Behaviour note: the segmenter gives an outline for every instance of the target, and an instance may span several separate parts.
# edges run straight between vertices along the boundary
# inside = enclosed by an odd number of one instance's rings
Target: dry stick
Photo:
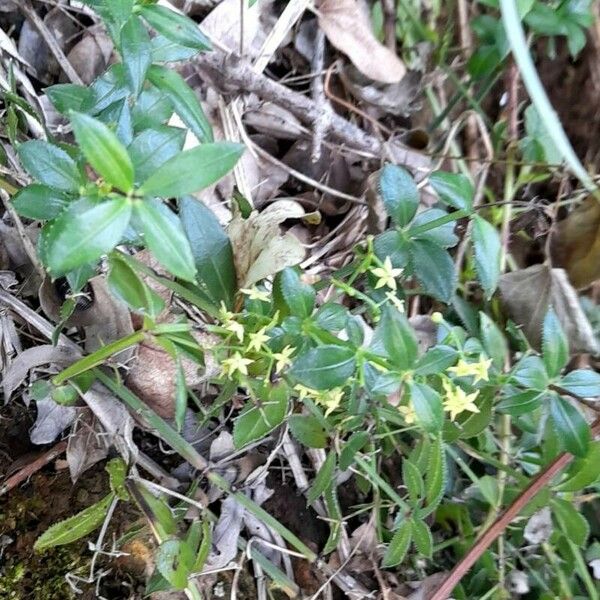
[[[224,93],[238,93],[242,91],[256,94],[261,98],[275,103],[285,108],[304,123],[311,125],[324,115],[311,99],[255,72],[249,64],[236,57],[215,51],[201,55],[194,62],[205,78]],[[386,151],[392,160],[417,172],[425,173],[429,171],[430,161],[429,157],[396,141],[387,143],[367,133],[332,111],[329,130],[330,137],[351,148],[371,153],[376,157],[380,157]]]
[[[57,444],[52,448],[24,467],[5,481],[0,488],[0,496],[5,494],[17,486],[63,453],[67,447],[67,441],[63,440]]]
[[[504,531],[517,516],[520,512],[543,488],[571,462],[573,456],[568,453],[562,453],[547,466],[480,537],[450,573],[448,577],[428,600],[446,600],[452,591],[474,564],[490,546]],[[600,435],[600,417],[591,425],[592,437]]]
[[[311,157],[311,162],[316,163],[320,160],[322,143],[328,129],[330,120],[331,108],[326,98],[324,90],[323,81],[321,73],[324,67],[325,41],[325,35],[323,30],[319,28],[316,33],[315,42],[315,52],[311,66],[315,76],[311,84],[311,88],[312,96],[316,106],[322,111],[322,118],[318,119],[314,124]]]
[[[73,67],[68,60],[63,51],[52,34],[48,29],[46,25],[34,9],[29,0],[23,0],[18,6],[26,17],[32,24],[42,37],[50,50],[65,73],[72,83],[83,85],[83,82]]]

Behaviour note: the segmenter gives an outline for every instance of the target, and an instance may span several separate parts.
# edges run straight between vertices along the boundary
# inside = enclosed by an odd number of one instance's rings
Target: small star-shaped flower
[[[265,343],[270,339],[268,335],[266,335],[266,327],[263,327],[258,331],[249,335],[249,342],[247,348],[248,351],[254,351],[258,352]]]
[[[243,342],[244,336],[244,326],[241,324],[233,320],[229,320],[231,321],[226,322],[224,326],[226,330],[232,332],[238,339],[240,343]]]
[[[416,414],[411,402],[409,405],[405,406],[404,405],[398,406],[398,410],[402,415],[403,418],[407,425],[410,425],[416,422]]]
[[[265,290],[259,289],[255,286],[251,288],[241,288],[240,292],[246,295],[251,300],[257,300],[265,302],[269,302],[270,298],[269,293]]]
[[[272,354],[276,361],[276,365],[275,369],[276,373],[280,373],[287,366],[291,365],[291,361],[290,357],[296,349],[294,348],[288,345],[289,346],[284,347],[281,352]]]
[[[489,379],[488,370],[492,362],[491,358],[486,360],[480,355],[480,361],[473,363],[467,363],[464,359],[460,359],[456,366],[448,368],[447,370],[454,373],[456,377],[471,376],[475,376],[474,383],[481,381],[488,381]]]
[[[377,289],[385,286],[395,291],[397,288],[396,278],[404,271],[400,268],[393,268],[391,260],[389,256],[387,256],[382,267],[376,267],[371,269],[371,271],[378,279],[375,285],[375,289]]]
[[[230,358],[224,360],[222,363],[223,370],[225,374],[231,376],[237,371],[244,375],[248,375],[248,371],[247,367],[253,362],[251,359],[244,358],[239,352],[235,352]]]
[[[468,394],[459,386],[455,386],[448,381],[444,380],[442,383],[446,394],[443,404],[444,410],[450,413],[450,418],[453,422],[458,415],[465,411],[476,413],[480,412],[474,401],[478,397],[479,391]]]

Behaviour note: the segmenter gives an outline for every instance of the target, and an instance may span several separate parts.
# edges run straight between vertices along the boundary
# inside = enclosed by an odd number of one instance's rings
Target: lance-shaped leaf
[[[143,17],[155,30],[166,38],[181,45],[201,50],[209,50],[211,46],[210,42],[206,36],[202,33],[194,21],[185,16],[175,12],[165,7],[157,5],[144,6],[140,12]]]
[[[126,75],[129,84],[133,92],[136,96],[140,93],[146,76],[146,73],[152,61],[150,36],[138,16],[132,15],[122,27],[121,32],[120,46]]]

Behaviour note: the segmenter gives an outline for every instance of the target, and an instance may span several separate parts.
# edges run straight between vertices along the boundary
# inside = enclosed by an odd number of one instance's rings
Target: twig
[[[52,448],[24,467],[5,481],[0,488],[0,496],[2,496],[16,487],[43,467],[51,462],[65,451],[67,447],[67,441],[63,440],[57,444]]]
[[[71,82],[76,84],[83,85],[83,81],[68,60],[63,51],[52,34],[48,29],[46,25],[34,9],[29,0],[24,0],[18,5],[25,16],[32,24],[42,37],[44,41],[59,64]]]
[[[428,600],[446,600],[462,578],[489,547],[503,532],[518,515],[523,508],[558,474],[572,461],[573,457],[570,453],[562,453],[547,466],[513,502],[506,510],[481,536],[453,569],[445,581]],[[600,435],[600,419],[597,419],[591,427],[593,437]]]
[[[323,70],[324,65],[325,43],[325,35],[322,29],[318,27],[315,38],[315,51],[311,67],[313,71],[316,75],[312,81],[311,86],[312,97],[316,107],[322,112],[321,118],[315,121],[312,144],[311,159],[312,163],[317,163],[321,157],[321,146],[329,125],[331,117],[331,109],[327,101],[324,91],[323,81],[320,74]]]
[[[396,53],[396,0],[382,0],[382,8],[384,23],[384,44],[394,53]]]

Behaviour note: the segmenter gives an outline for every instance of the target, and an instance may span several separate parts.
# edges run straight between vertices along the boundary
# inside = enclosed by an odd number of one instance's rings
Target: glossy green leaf
[[[473,186],[466,176],[459,174],[451,173],[443,171],[435,171],[429,177],[429,183],[438,194],[441,200],[445,203],[457,209],[470,209],[472,205],[474,193]]]
[[[454,263],[448,252],[429,240],[416,240],[410,245],[413,273],[422,285],[426,293],[444,302],[448,303],[455,291],[457,279]]]
[[[289,417],[288,424],[291,432],[295,439],[302,444],[311,448],[322,448],[326,447],[327,441],[327,433],[317,418],[311,415],[300,415],[294,414]]]
[[[110,256],[109,261],[109,271],[107,277],[107,282],[111,293],[125,303],[133,312],[142,312],[152,316],[159,313],[164,304],[159,297],[155,297],[153,293],[130,265],[116,256]]]
[[[132,117],[134,129],[138,133],[150,128],[160,128],[168,121],[173,114],[174,110],[173,104],[166,93],[155,87],[152,86],[143,88],[132,108]]]
[[[140,92],[144,83],[147,71],[152,61],[150,37],[146,29],[140,20],[136,15],[132,15],[125,23],[121,29],[120,48],[122,55],[123,63],[128,82],[133,93],[137,96]]]
[[[211,49],[211,45],[208,39],[200,30],[195,22],[183,15],[175,12],[165,7],[157,5],[151,5],[142,7],[140,13],[155,30],[166,38],[184,46],[194,48],[200,50],[207,50]]]
[[[376,236],[373,243],[376,256],[383,262],[389,255],[393,268],[402,268],[406,266],[410,258],[409,249],[409,245],[403,237],[400,232],[395,229],[391,229]]]
[[[100,526],[106,517],[107,512],[114,498],[114,494],[110,493],[101,500],[82,511],[74,516],[59,522],[53,525],[44,532],[36,541],[34,545],[34,550],[38,551],[42,551],[56,546],[68,544],[78,540],[88,535]]]
[[[458,356],[458,351],[450,346],[443,345],[439,345],[429,349],[424,355],[421,355],[414,368],[415,375],[430,375],[443,372],[449,367],[456,363]]]
[[[576,507],[570,502],[556,498],[552,500],[551,506],[553,515],[559,526],[563,534],[577,546],[584,547],[590,532],[590,527],[586,519]]]
[[[164,578],[175,588],[181,590],[185,589],[187,585],[187,581],[195,561],[195,555],[189,545],[183,541],[178,539],[168,539],[161,543],[155,555],[156,567]]]
[[[162,165],[181,151],[185,138],[185,130],[179,128],[160,125],[154,128],[146,129],[134,138],[128,149],[135,171],[136,182],[140,183],[148,178]]]
[[[564,448],[571,453],[579,457],[584,457],[587,453],[590,441],[590,431],[589,427],[581,413],[567,400],[557,395],[552,395],[550,399],[550,414],[557,433]]]
[[[200,142],[213,142],[213,137],[212,129],[195,94],[180,75],[174,71],[158,65],[152,65],[147,72],[147,79],[166,96],[183,122],[188,126]]]
[[[134,202],[134,215],[142,233],[146,245],[159,262],[175,276],[188,281],[194,281],[196,274],[196,269],[192,252],[179,217],[165,205],[158,201],[152,200]]]
[[[401,563],[404,559],[412,540],[412,524],[410,520],[407,520],[402,522],[396,531],[384,555],[382,563],[382,568],[391,568]]]
[[[118,101],[122,100],[129,95],[129,87],[127,83],[124,66],[121,64],[115,64],[93,82],[89,89],[91,93],[88,99],[83,102],[79,111],[91,114],[96,114]]]
[[[566,366],[569,358],[569,348],[568,341],[556,314],[551,307],[544,319],[542,331],[542,357],[548,373],[550,377],[554,377],[560,374],[561,370]]]
[[[151,39],[152,55],[152,62],[156,63],[181,61],[190,59],[197,54],[196,50],[181,45],[161,35],[156,35]]]
[[[540,357],[536,356],[526,356],[519,361],[513,370],[512,377],[518,383],[527,388],[541,391],[545,390],[549,382],[545,366]]]
[[[575,460],[570,466],[566,474],[566,478],[554,488],[558,492],[578,492],[595,483],[600,479],[600,441],[592,441],[589,446],[588,451],[584,457]]]
[[[365,431],[359,431],[352,434],[348,440],[343,444],[339,460],[340,469],[343,471],[347,470],[354,462],[354,458],[357,452],[362,449],[369,439],[369,433]]]
[[[32,184],[21,189],[12,199],[12,204],[18,214],[29,219],[42,220],[50,220],[56,218],[68,204],[69,200],[68,196],[53,188],[40,184]]]
[[[308,505],[312,505],[325,491],[332,483],[334,479],[336,464],[336,455],[334,451],[329,451],[325,460],[318,472],[307,494],[307,501]]]
[[[177,431],[181,431],[184,425],[188,402],[188,390],[186,382],[185,375],[181,362],[181,360],[177,360],[177,364],[175,376],[175,422]]]
[[[411,402],[420,424],[428,431],[434,433],[439,432],[442,428],[444,419],[442,401],[440,395],[432,388],[425,384],[412,381],[409,384]]]
[[[184,196],[179,203],[181,221],[190,245],[197,270],[197,279],[213,302],[218,306],[223,301],[227,307],[232,308],[237,285],[235,268],[230,240],[213,212],[200,201],[193,197]]]
[[[131,14],[134,4],[134,0],[103,0],[103,4],[106,8],[112,17],[117,23],[119,25],[127,21]]]
[[[196,192],[207,187],[216,182],[232,169],[244,151],[244,145],[228,142],[219,142],[203,144],[182,152],[170,159],[156,170],[140,187],[140,193],[149,196],[168,197],[179,197]]]
[[[101,175],[106,181],[124,192],[129,192],[133,189],[134,177],[133,165],[126,149],[113,132],[103,123],[99,120],[82,113],[71,112],[70,118],[75,136],[80,147],[87,160],[97,173]]]
[[[412,522],[412,536],[414,544],[418,552],[423,556],[427,558],[431,558],[433,550],[433,538],[430,530],[427,524],[421,519],[413,517]]]
[[[418,468],[414,463],[407,459],[405,459],[402,464],[402,481],[407,490],[410,504],[413,507],[417,507],[423,499],[424,493],[424,483],[423,478]]]
[[[351,348],[333,345],[323,345],[309,350],[296,358],[289,373],[292,378],[299,383],[313,389],[326,390],[343,385],[354,373],[356,365],[355,351]]]
[[[20,144],[17,149],[20,161],[27,172],[35,179],[41,183],[58,190],[69,192],[78,192],[83,180],[75,162],[66,152],[57,146],[40,140],[32,140]]]
[[[287,411],[289,393],[289,389],[284,383],[273,386],[265,386],[258,394],[260,400],[256,403],[250,400],[235,421],[233,433],[234,446],[240,448],[254,441],[259,440],[283,422]]]
[[[474,250],[475,266],[478,278],[485,293],[488,300],[496,290],[501,270],[500,265],[502,248],[499,234],[496,228],[487,221],[478,215],[474,215],[471,220],[472,226],[472,239]]]
[[[432,242],[443,248],[449,248],[453,247],[457,244],[459,239],[455,233],[456,221],[450,221],[414,236],[414,239],[425,240]],[[437,208],[431,208],[416,215],[411,224],[411,228],[417,228],[447,216],[449,214],[445,211]]]
[[[590,398],[600,396],[600,374],[590,369],[578,369],[568,373],[560,380],[559,385],[570,392],[581,397]]]
[[[80,266],[97,260],[116,246],[120,241],[129,223],[131,212],[131,203],[124,199],[112,200],[88,207],[88,201],[84,199],[77,202],[67,211],[43,228],[40,240],[41,256],[50,274],[54,277],[66,274]],[[77,210],[77,205],[84,205],[83,210]]]
[[[345,328],[349,317],[348,310],[341,304],[331,302],[327,302],[319,307],[313,316],[315,323],[320,327],[328,331],[337,332]]]
[[[82,111],[84,104],[91,101],[92,91],[88,88],[80,85],[70,84],[59,84],[51,86],[45,89],[45,93],[59,113],[66,114],[71,110],[78,111]]]
[[[412,176],[405,168],[391,164],[386,164],[381,171],[379,178],[379,192],[387,212],[395,224],[401,227],[409,224],[415,215],[419,202],[419,192]]]
[[[312,287],[302,281],[299,274],[295,269],[289,267],[277,274],[275,284],[281,292],[284,301],[292,315],[302,318],[306,318],[310,316],[314,309],[316,293]]]
[[[508,347],[506,339],[504,335],[497,325],[489,316],[482,312],[479,312],[479,322],[480,340],[486,353],[492,360],[492,364],[500,371],[504,370],[506,359],[508,355]]]
[[[128,146],[133,141],[133,126],[130,105],[127,98],[123,98],[97,114],[97,119],[106,125],[112,131],[124,147]]]
[[[532,412],[541,406],[545,394],[536,390],[528,390],[505,395],[501,401],[497,404],[496,409],[501,412],[515,416],[523,415]]]
[[[418,343],[413,329],[408,322],[407,317],[394,308],[387,306],[383,309],[382,316],[375,330],[371,347],[376,351],[383,349],[385,354],[396,368],[401,371],[409,369],[413,366],[416,360],[418,352]]]

